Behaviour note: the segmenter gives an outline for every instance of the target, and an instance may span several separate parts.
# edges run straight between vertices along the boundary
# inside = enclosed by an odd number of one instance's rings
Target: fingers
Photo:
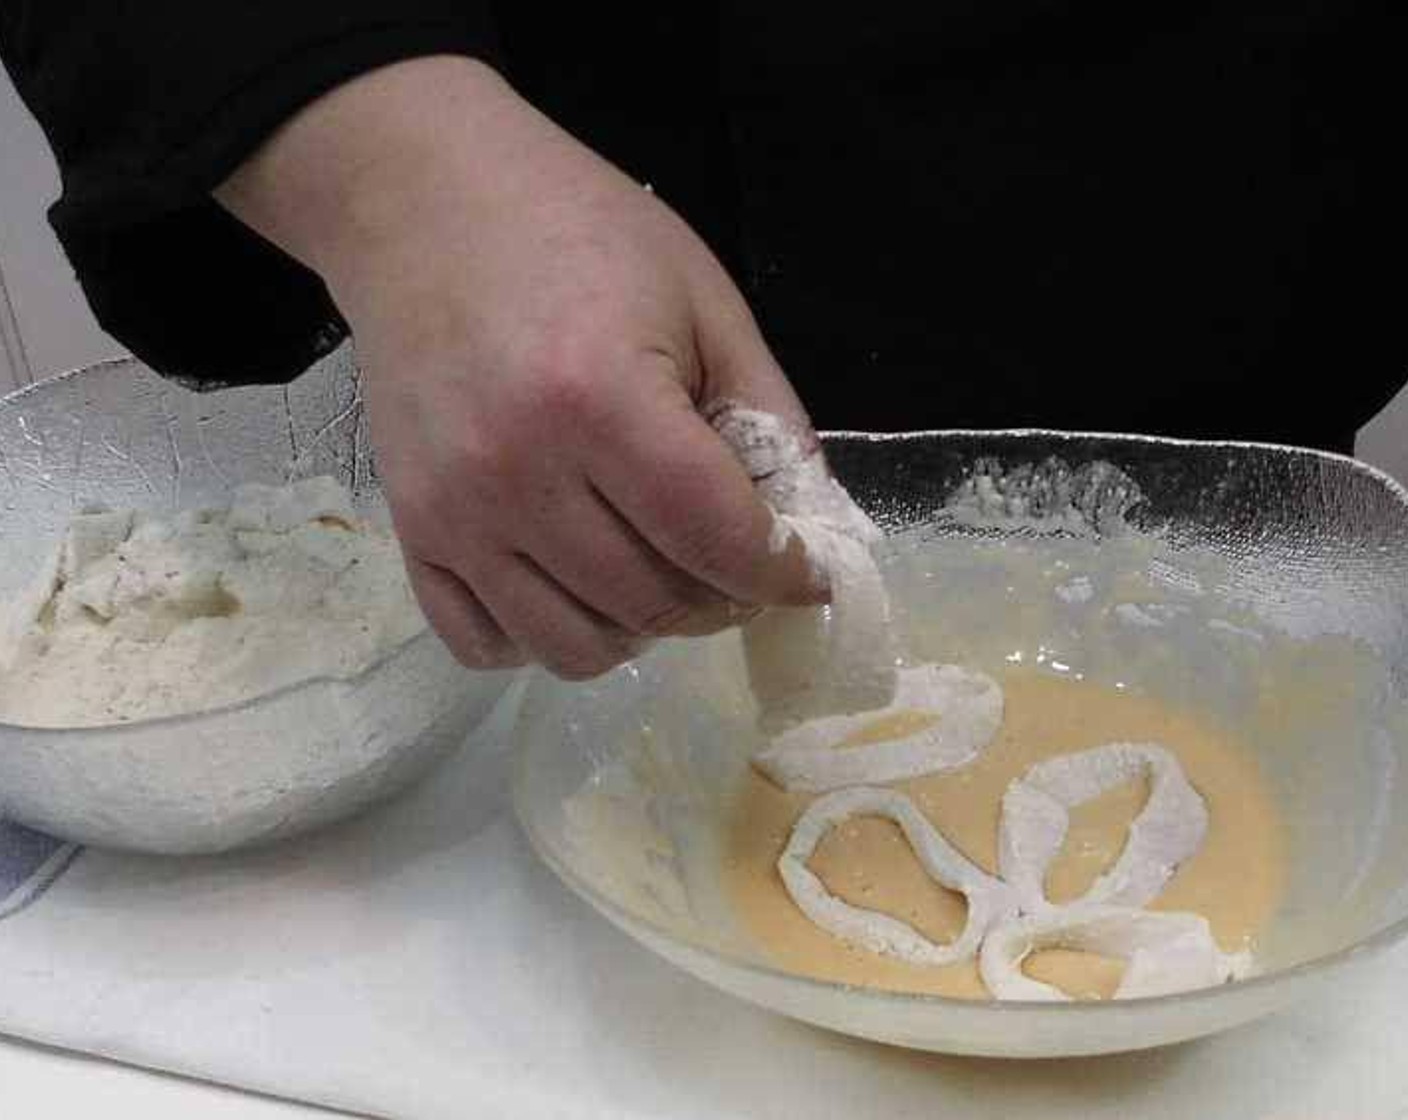
[[[521,554],[504,554],[489,567],[475,573],[474,585],[484,604],[514,645],[531,659],[567,681],[593,678],[638,655],[646,644],[643,639],[620,628],[569,594],[530,558]]]
[[[824,601],[825,589],[817,586],[800,545],[788,535],[776,533],[776,516],[759,496],[744,467],[721,438],[697,412],[684,390],[668,376],[658,376],[637,380],[634,407],[617,410],[612,440],[586,446],[587,469],[596,487],[661,556],[723,596],[746,606],[807,605]]]
[[[740,611],[711,588],[666,560],[585,481],[561,502],[554,516],[538,528],[531,551],[538,565],[569,594],[620,629],[639,636],[702,635],[727,627]]]
[[[704,636],[743,623],[757,611],[728,600],[667,562],[592,491],[584,487],[579,499],[564,504],[534,557],[504,553],[478,569],[473,586],[446,568],[408,556],[407,564],[413,586],[429,620],[462,663],[474,669],[495,669],[537,662],[566,679],[590,679],[639,654],[649,636]]]
[[[427,619],[458,660],[468,668],[482,670],[517,667],[527,660],[470,589],[450,571],[408,555],[406,559],[406,568],[414,591]]]
[[[429,621],[457,658],[469,668],[483,670],[512,667],[535,661],[563,679],[580,680],[597,676],[638,654],[644,642],[584,606],[547,576],[527,557],[503,553],[491,569],[475,577],[473,592],[468,582],[449,570],[409,556],[406,565],[414,590]]]

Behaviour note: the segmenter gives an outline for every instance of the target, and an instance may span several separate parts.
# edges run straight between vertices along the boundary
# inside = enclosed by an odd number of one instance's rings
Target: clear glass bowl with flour
[[[960,848],[992,870],[1001,791],[1050,747],[1064,753],[1126,736],[1168,741],[1206,802],[1212,822],[1197,872],[1169,881],[1167,909],[1205,911],[1230,951],[1245,939],[1256,960],[1250,977],[1173,994],[1065,1002],[988,999],[974,971],[929,984],[858,954],[807,955],[828,936],[806,924],[777,885],[774,862],[806,798],[777,791],[751,764],[766,748],[738,637],[663,645],[638,663],[583,689],[536,681],[525,702],[516,790],[518,812],[537,849],[567,883],[643,944],[722,989],[790,1015],[864,1037],[947,1052],[1024,1056],[1111,1052],[1176,1041],[1244,1022],[1314,990],[1408,931],[1408,807],[1392,797],[1392,776],[1408,755],[1402,670],[1408,648],[1408,506],[1395,483],[1350,461],[1285,449],[1036,433],[833,437],[828,454],[846,486],[892,535],[884,572],[895,602],[893,628],[906,658],[966,664],[1003,680],[1008,728],[952,785],[898,784],[940,824],[955,806],[982,802],[981,814],[949,818]],[[1071,829],[1101,861],[1117,854],[1096,820],[1074,821]],[[1099,868],[1054,868],[1049,890],[1080,892]],[[889,884],[870,880],[848,896],[852,904],[880,906]],[[842,866],[822,843],[811,864],[821,876]],[[1108,994],[1113,978],[1089,973],[1090,994]],[[1061,962],[1044,960],[1033,971],[1056,984]],[[1126,823],[1138,804],[1105,806]],[[749,881],[770,911],[749,904]]]
[[[512,679],[507,673],[471,674],[458,665],[416,612],[378,497],[354,365],[343,351],[288,388],[240,389],[204,396],[173,387],[132,361],[109,363],[34,386],[0,402],[0,596],[7,605],[6,662],[0,678],[0,814],[56,835],[93,844],[171,853],[218,851],[277,839],[339,819],[407,785],[460,743],[487,715]]]

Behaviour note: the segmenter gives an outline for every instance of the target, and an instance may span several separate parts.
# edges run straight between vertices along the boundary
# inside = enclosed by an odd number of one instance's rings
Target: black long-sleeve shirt
[[[821,426],[860,428],[1035,425],[1269,439],[1341,448],[1401,383],[1408,360],[1404,258],[1408,177],[1400,167],[1403,21],[1376,6],[1313,0],[1192,2],[1177,6],[1043,0],[827,6],[811,3],[559,6],[532,0],[310,0],[198,4],[166,0],[0,0],[0,55],[54,145],[64,184],[50,217],[102,324],[163,373],[208,384],[288,380],[347,332],[319,279],[224,213],[208,193],[280,122],[318,94],[375,65],[433,52],[475,55],[501,68],[529,99],[673,204],[714,247],[750,298],[770,342]]]

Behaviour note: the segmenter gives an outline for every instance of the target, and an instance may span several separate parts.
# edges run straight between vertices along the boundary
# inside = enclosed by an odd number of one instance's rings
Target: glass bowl
[[[518,817],[537,852],[567,885],[644,946],[724,991],[801,1020],[877,1041],[956,1054],[1033,1057],[1099,1054],[1161,1045],[1229,1028],[1313,994],[1408,932],[1408,797],[1396,785],[1408,748],[1403,675],[1408,653],[1408,499],[1393,480],[1352,460],[1297,449],[1120,436],[1021,431],[827,436],[828,455],[837,474],[898,543],[885,565],[912,653],[983,664],[1006,651],[1050,671],[1131,687],[1239,726],[1285,816],[1289,868],[1284,898],[1258,943],[1258,973],[1245,981],[1163,997],[1063,1004],[961,1000],[853,987],[789,973],[752,940],[730,905],[721,874],[725,821],[750,755],[760,744],[737,635],[659,645],[639,661],[585,686],[537,678],[528,690],[519,724],[514,796]],[[1311,698],[1251,726],[1263,673],[1295,673],[1280,694]],[[1018,569],[1046,580],[1039,596],[1012,574]]]
[[[424,630],[353,677],[308,679],[250,701],[193,715],[77,729],[40,729],[0,723],[0,815],[71,841],[171,854],[221,851],[282,838],[344,817],[410,784],[454,748],[488,715],[513,675],[466,672],[431,631]],[[220,503],[241,483],[277,484],[327,474],[349,486],[360,508],[372,511],[379,501],[355,364],[347,350],[335,353],[289,387],[240,388],[203,396],[175,387],[130,359],[103,363],[26,388],[0,401],[0,598],[25,587],[84,502],[161,511]]]

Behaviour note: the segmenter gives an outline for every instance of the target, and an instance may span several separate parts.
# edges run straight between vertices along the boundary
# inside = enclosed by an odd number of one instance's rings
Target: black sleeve
[[[209,194],[269,133],[304,104],[361,72],[406,58],[443,52],[497,59],[488,5],[471,0],[239,0],[218,4],[173,0],[0,0],[0,56],[56,153],[63,191],[49,217],[101,325],[152,367],[177,380],[206,387],[289,380],[340,342],[348,331],[318,276],[232,218]]]

